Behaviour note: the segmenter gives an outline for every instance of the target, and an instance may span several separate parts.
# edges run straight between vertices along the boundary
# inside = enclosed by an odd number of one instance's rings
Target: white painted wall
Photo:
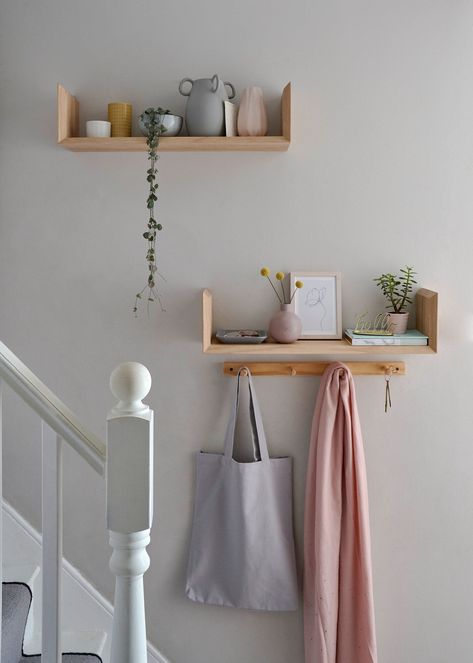
[[[122,360],[142,361],[155,379],[149,402],[156,410],[157,427],[155,521],[150,548],[152,564],[146,578],[149,637],[175,663],[302,663],[301,614],[257,614],[191,604],[183,594],[193,489],[193,453],[200,448],[219,450],[233,383],[221,376],[220,361],[200,354],[200,289],[207,285],[216,292],[216,314],[219,325],[264,326],[275,307],[270,290],[258,275],[258,268],[342,270],[345,324],[358,312],[381,306],[371,278],[407,263],[417,267],[422,284],[441,291],[441,340],[439,356],[408,358],[408,376],[393,381],[393,412],[384,415],[382,379],[358,378],[357,385],[369,474],[376,606],[380,659],[384,663],[439,663],[471,659],[473,448],[471,394],[473,319],[471,292],[473,133],[473,3],[438,0],[322,2],[316,0],[162,3],[138,1],[5,0],[0,15],[1,94],[0,175],[0,336],[100,435],[112,399],[107,389],[108,374]],[[209,76],[217,71],[240,89],[248,83],[261,84],[271,100],[289,79],[294,83],[294,142],[288,154],[164,154],[160,162],[162,239],[160,253],[168,313],[134,320],[129,311],[144,277],[144,154],[73,154],[55,146],[55,82],[60,81],[81,99],[84,119],[101,116],[110,100],[131,100],[136,112],[153,103],[183,110],[184,100],[175,92],[181,76]],[[65,555],[110,598],[113,593],[104,525],[104,485],[83,462],[68,451],[65,460]],[[317,379],[257,379],[257,385],[272,452],[294,454],[298,549],[300,553],[304,472]],[[7,427],[5,486],[7,498],[37,527],[39,522],[39,426],[16,408],[13,397]]]

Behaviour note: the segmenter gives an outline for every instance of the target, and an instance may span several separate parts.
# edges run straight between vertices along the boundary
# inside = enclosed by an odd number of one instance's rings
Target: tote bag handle
[[[242,370],[246,370],[248,378],[249,395],[250,399],[249,406],[249,411],[252,429],[254,454],[255,461],[269,461],[269,456],[266,439],[263,426],[261,414],[255,391],[251,374],[248,368],[242,366],[238,373],[237,379],[236,394],[226,433],[224,455],[227,460],[233,458],[234,438],[236,421],[239,403],[240,377]]]

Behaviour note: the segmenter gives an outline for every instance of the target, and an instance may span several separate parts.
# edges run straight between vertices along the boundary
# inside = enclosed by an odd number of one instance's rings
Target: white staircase
[[[145,366],[131,362],[119,366],[111,375],[111,389],[118,401],[107,418],[107,444],[88,432],[71,412],[4,344],[0,343],[0,461],[1,449],[2,380],[22,398],[39,416],[42,426],[43,521],[41,534],[37,532],[7,503],[3,502],[0,532],[3,539],[3,561],[0,565],[5,580],[27,584],[32,591],[33,599],[26,627],[23,648],[25,654],[42,654],[42,663],[62,663],[62,652],[73,651],[97,654],[106,663],[169,663],[159,652],[147,643],[143,583],[143,576],[150,564],[146,550],[152,521],[153,455],[153,412],[141,401],[151,388],[151,378]],[[116,578],[115,604],[114,609],[81,574],[62,558],[62,450],[63,444],[70,444],[100,475],[106,475],[108,503],[103,505],[113,550],[110,567]]]

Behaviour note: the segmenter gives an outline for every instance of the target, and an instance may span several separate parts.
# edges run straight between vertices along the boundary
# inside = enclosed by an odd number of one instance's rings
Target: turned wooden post
[[[153,411],[141,402],[151,389],[151,375],[144,365],[134,362],[127,362],[117,367],[111,374],[110,387],[118,402],[107,417],[107,461],[106,466],[107,488],[107,526],[113,551],[109,565],[116,578],[114,612],[111,649],[111,662],[116,663],[147,663],[147,646],[143,578],[150,562],[146,548],[150,540],[150,530],[152,522],[153,486]]]

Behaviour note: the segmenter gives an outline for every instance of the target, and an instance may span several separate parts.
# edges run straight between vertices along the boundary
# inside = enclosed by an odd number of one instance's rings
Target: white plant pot
[[[395,313],[388,313],[389,321],[389,329],[395,334],[403,334],[406,332],[408,323],[409,316],[409,312]]]

